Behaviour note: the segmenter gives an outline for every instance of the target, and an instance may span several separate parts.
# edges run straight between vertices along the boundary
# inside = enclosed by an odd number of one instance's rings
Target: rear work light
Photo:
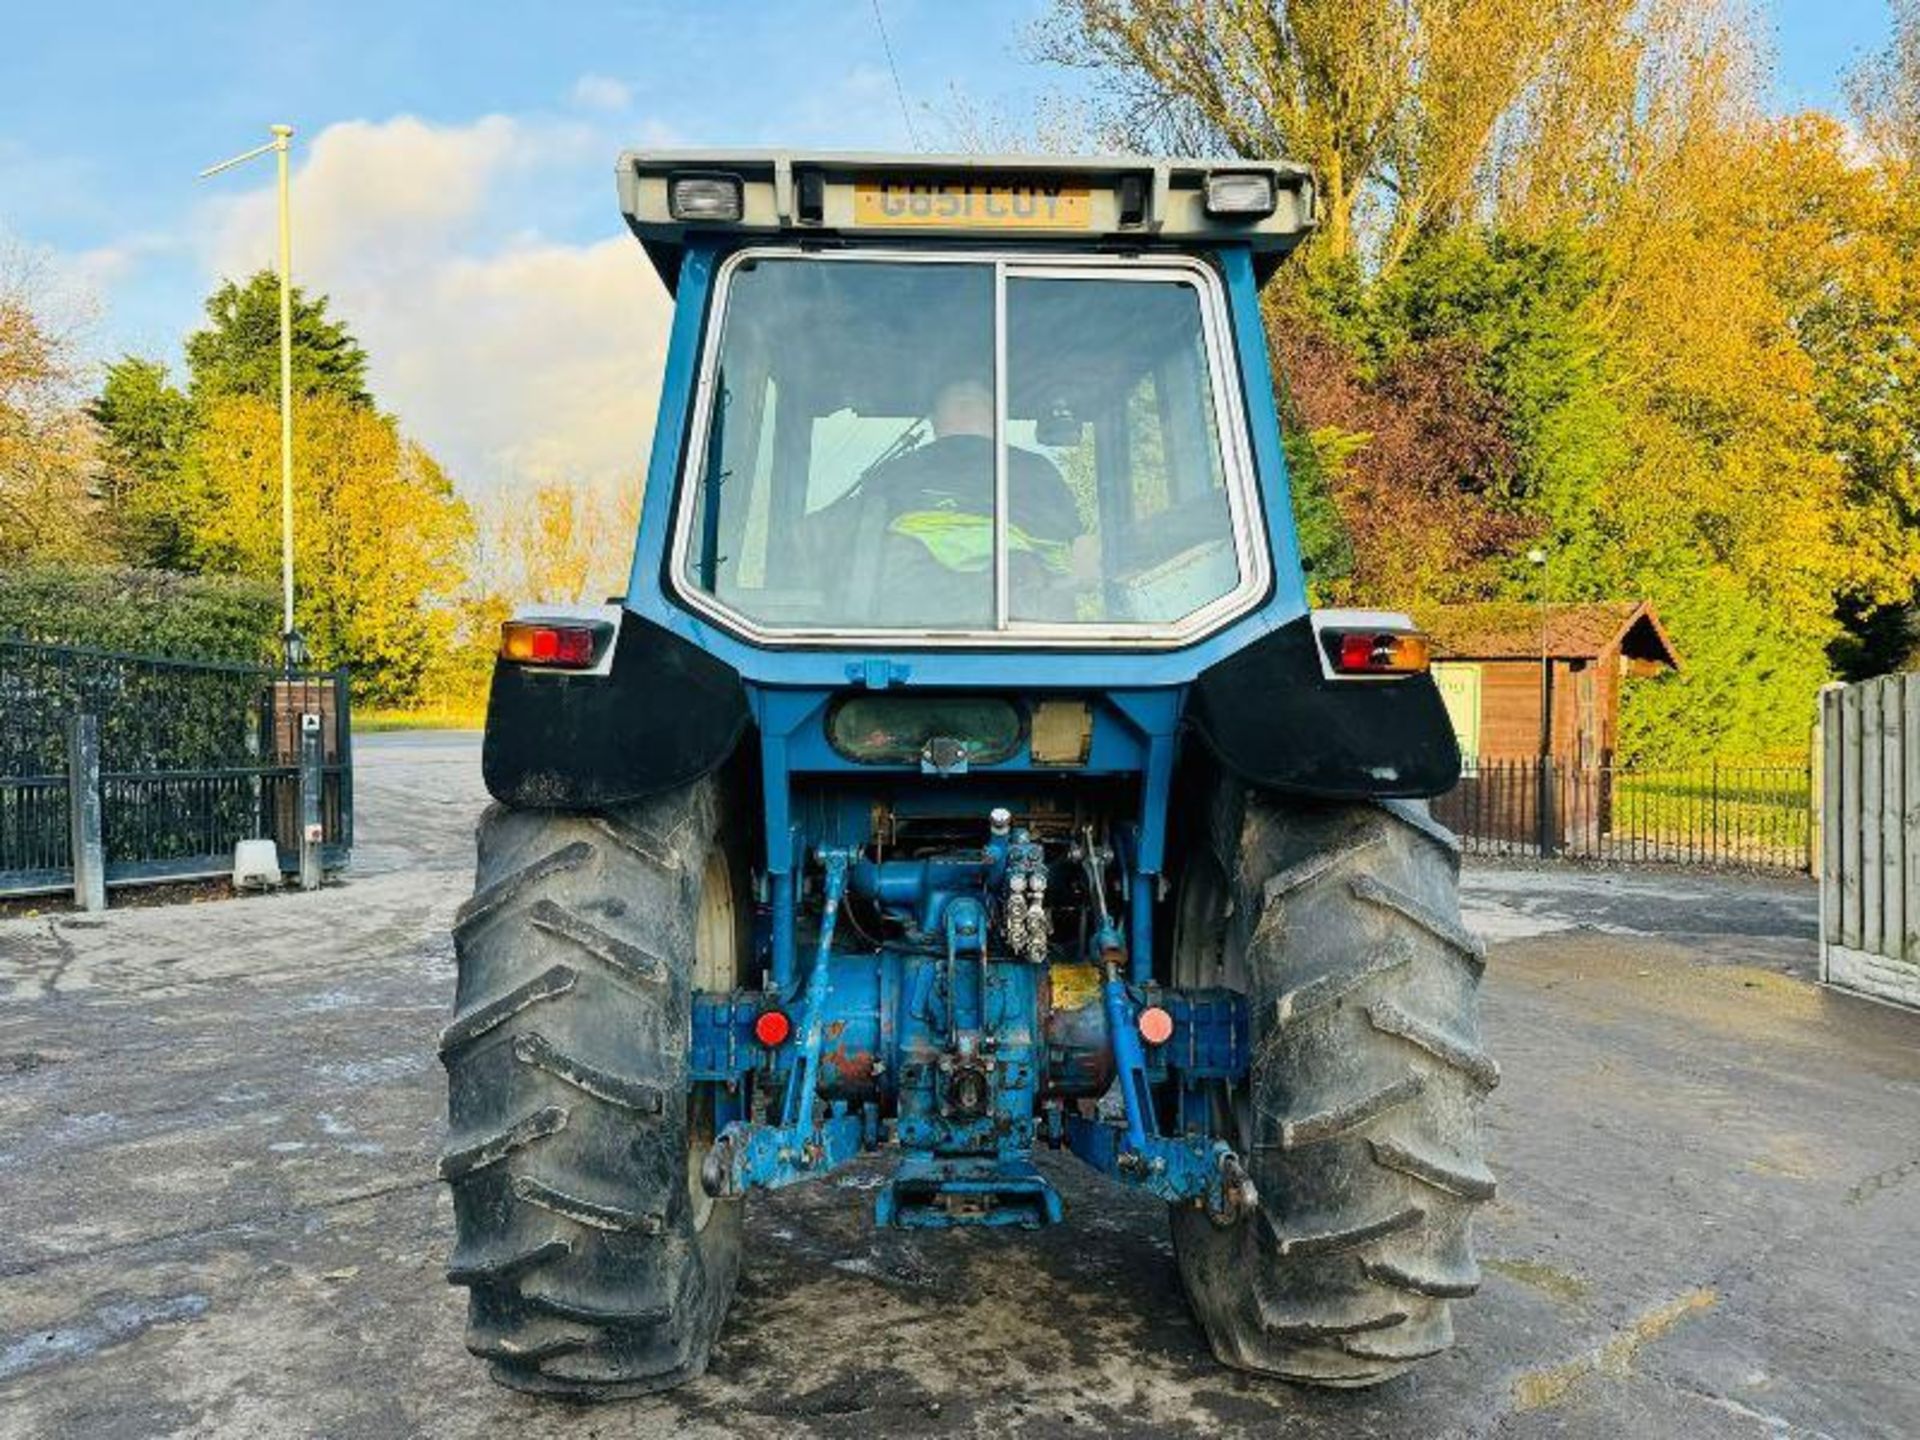
[[[1345,675],[1403,675],[1424,673],[1429,669],[1430,647],[1425,636],[1410,632],[1370,630],[1327,630],[1322,636],[1333,671]]]
[[[1205,188],[1205,210],[1210,216],[1259,218],[1272,214],[1276,207],[1275,183],[1272,175],[1264,173],[1230,172],[1207,175]]]
[[[591,624],[544,621],[508,621],[502,625],[500,657],[512,662],[566,669],[590,669],[597,663],[606,627]]]
[[[743,215],[743,187],[740,177],[729,175],[676,175],[669,178],[669,211],[673,219],[684,221],[739,222]]]

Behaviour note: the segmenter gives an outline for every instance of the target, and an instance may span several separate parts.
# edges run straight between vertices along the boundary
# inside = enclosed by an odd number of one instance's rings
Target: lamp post
[[[1552,740],[1553,724],[1553,685],[1548,623],[1548,553],[1543,547],[1528,550],[1527,561],[1537,569],[1540,647],[1540,720],[1536,777],[1537,800],[1536,811],[1538,849],[1542,856],[1551,856],[1555,848]]]
[[[200,178],[206,179],[272,151],[277,157],[279,316],[281,523],[283,614],[283,660],[289,674],[306,659],[304,641],[295,628],[294,603],[291,256],[289,153],[293,127],[281,123],[269,126],[273,140],[201,171]]]
[[[1536,592],[1539,616],[1540,659],[1541,666],[1540,717],[1538,752],[1543,759],[1551,754],[1552,738],[1552,687],[1548,629],[1547,550],[1537,547],[1529,550],[1526,559],[1537,571]]]

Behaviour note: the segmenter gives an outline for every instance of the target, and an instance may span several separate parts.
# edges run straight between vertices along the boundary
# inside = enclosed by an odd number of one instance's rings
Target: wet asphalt
[[[442,1283],[451,1212],[432,1171],[444,1099],[432,1043],[452,986],[449,920],[470,885],[472,823],[482,803],[475,736],[418,734],[358,741],[360,848],[350,877],[317,894],[0,919],[0,1437],[369,1437],[750,1435],[1901,1436],[1920,1434],[1920,1017],[1814,986],[1815,895],[1806,880],[1616,870],[1469,868],[1467,918],[1491,939],[1484,1026],[1506,1074],[1488,1109],[1490,1151],[1502,1188],[1479,1228],[1484,1290],[1457,1310],[1459,1346],[1399,1382],[1357,1395],[1307,1392],[1223,1370],[1207,1352],[1180,1296],[1163,1213],[1063,1161],[1047,1161],[1069,1204],[1066,1225],[1032,1235],[875,1233],[869,1221],[875,1165],[752,1205],[744,1280],[708,1376],[668,1396],[584,1410],[498,1390],[461,1348],[462,1296]]]

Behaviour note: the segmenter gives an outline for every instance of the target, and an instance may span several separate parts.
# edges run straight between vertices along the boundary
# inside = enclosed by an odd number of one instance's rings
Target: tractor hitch
[[[709,1149],[701,1164],[701,1187],[711,1197],[718,1199],[738,1198],[751,1189],[773,1190],[821,1177],[853,1159],[863,1148],[864,1128],[861,1116],[848,1113],[844,1102],[834,1102],[833,1112],[812,1127],[767,1126],[736,1122],[728,1126]]]
[[[1169,990],[1135,984],[1125,924],[1106,905],[1110,888],[1124,897],[1143,882],[1124,855],[1083,828],[1058,861],[996,806],[980,847],[881,860],[851,848],[818,847],[819,922],[807,971],[794,989],[695,996],[691,1070],[732,1098],[766,1086],[772,1112],[750,1120],[737,1097],[722,1112],[720,1134],[701,1162],[701,1186],[717,1198],[817,1179],[888,1139],[902,1154],[876,1206],[879,1223],[914,1227],[1051,1224],[1063,1214],[1059,1195],[1030,1159],[1040,1135],[1120,1182],[1172,1203],[1193,1203],[1222,1225],[1251,1210],[1255,1194],[1239,1156],[1213,1131],[1217,1088],[1245,1077],[1245,1001],[1218,990]],[[901,925],[903,940],[872,949],[835,947],[838,925],[854,901],[875,907]],[[1059,882],[1076,873],[1089,916],[1079,953],[1058,954],[1052,940]],[[1167,1089],[1177,1100],[1167,1134],[1154,1097]],[[1092,1103],[1104,1094],[1120,1113],[1103,1117]]]

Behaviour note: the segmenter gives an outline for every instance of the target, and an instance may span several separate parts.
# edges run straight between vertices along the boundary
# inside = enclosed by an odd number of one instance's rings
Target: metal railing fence
[[[300,716],[321,716],[322,856],[328,866],[342,865],[352,844],[353,816],[349,700],[345,672],[286,672],[273,667],[193,661],[0,638],[0,896],[63,889],[74,882],[70,734],[76,717],[93,716],[100,736],[97,784],[105,880],[113,884],[217,875],[230,870],[236,840],[271,837],[278,844],[283,869],[297,870],[300,845]]]
[[[1468,854],[1500,856],[1537,856],[1609,861],[1723,865],[1798,871],[1808,870],[1815,838],[1810,764],[1708,764],[1686,767],[1645,767],[1608,763],[1580,768],[1560,760],[1467,760],[1459,786],[1433,802],[1433,815],[1454,830]]]

